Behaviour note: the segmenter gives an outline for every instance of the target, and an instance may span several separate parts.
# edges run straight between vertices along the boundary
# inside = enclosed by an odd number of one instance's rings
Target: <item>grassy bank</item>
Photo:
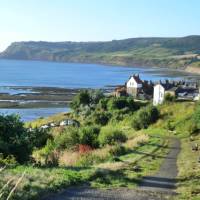
[[[142,176],[148,175],[154,173],[159,167],[162,161],[162,157],[168,151],[166,142],[164,142],[161,138],[149,137],[145,135],[140,135],[128,140],[123,146],[129,147],[129,152],[123,155],[117,157],[117,162],[115,157],[110,156],[108,160],[101,163],[90,165],[92,166],[80,167],[76,166],[72,167],[36,167],[23,165],[8,169],[3,170],[0,174],[0,188],[10,180],[14,180],[3,190],[4,192],[3,197],[6,197],[24,171],[26,174],[14,193],[12,199],[21,199],[25,200],[32,199],[37,199],[51,192],[56,192],[63,188],[76,185],[85,184],[92,185],[90,186],[100,188],[135,187],[137,185]],[[100,154],[107,153],[107,149],[102,149]],[[138,171],[133,167],[138,166],[141,168]],[[91,152],[94,154],[97,152]]]
[[[193,137],[192,141],[188,138],[182,139],[182,150],[179,156],[178,161],[178,167],[179,171],[178,178],[178,187],[177,191],[180,195],[176,198],[179,199],[187,200],[189,199],[196,200],[200,199],[200,163],[198,162],[199,158],[199,151],[194,151],[193,152],[192,147],[196,142],[199,146],[200,144],[200,135],[198,134],[194,136]]]
[[[126,187],[133,188],[137,186],[143,176],[151,175],[157,172],[165,156],[168,152],[169,141],[168,137],[177,137],[182,139],[182,150],[178,160],[179,176],[177,192],[180,193],[180,198],[186,199],[190,197],[194,199],[195,195],[199,194],[198,182],[199,174],[197,159],[198,153],[194,154],[191,150],[188,140],[190,136],[197,128],[194,122],[194,110],[198,110],[199,106],[195,103],[191,102],[168,102],[156,108],[149,104],[145,104],[141,102],[136,102],[129,98],[109,98],[101,96],[99,102],[94,98],[95,95],[92,93],[93,100],[86,98],[88,94],[84,92],[74,100],[72,107],[74,110],[70,113],[63,113],[43,119],[39,119],[24,125],[27,127],[40,127],[41,125],[68,119],[77,119],[80,123],[80,127],[59,127],[51,128],[46,136],[49,139],[41,146],[35,147],[31,153],[29,163],[8,168],[0,172],[0,189],[4,185],[9,182],[4,189],[3,197],[5,198],[14,186],[17,180],[25,170],[25,175],[13,195],[12,199],[37,199],[49,193],[58,191],[69,186],[84,184],[99,188],[113,188]],[[84,106],[77,105],[84,100],[88,104]],[[199,136],[195,136],[194,140],[199,143]],[[187,154],[188,162],[183,162]],[[9,181],[12,177],[14,180]]]

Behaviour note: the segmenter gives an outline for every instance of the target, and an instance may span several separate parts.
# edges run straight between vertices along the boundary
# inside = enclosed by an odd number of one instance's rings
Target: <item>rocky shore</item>
[[[28,87],[24,86],[20,87],[16,86],[4,86],[8,92],[0,92],[0,108],[35,108],[56,107],[65,107],[69,104],[75,94],[76,95],[81,89],[82,88],[74,89],[59,88],[53,87]]]

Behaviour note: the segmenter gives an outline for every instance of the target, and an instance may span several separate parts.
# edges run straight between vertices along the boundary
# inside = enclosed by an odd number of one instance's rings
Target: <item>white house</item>
[[[126,83],[127,94],[131,95],[132,96],[137,97],[138,93],[142,88],[143,87],[142,83],[143,83],[139,76],[140,75],[132,75]]]
[[[163,104],[162,103],[164,102],[165,90],[164,86],[161,84],[157,84],[154,86],[153,101],[153,105]]]

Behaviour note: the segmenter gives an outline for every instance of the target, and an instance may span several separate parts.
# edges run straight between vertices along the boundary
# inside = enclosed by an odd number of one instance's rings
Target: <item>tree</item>
[[[48,137],[47,133],[43,131],[41,133],[39,129],[31,131],[29,131],[24,127],[24,123],[21,121],[19,116],[17,115],[9,115],[3,116],[5,115],[0,115],[0,151],[5,157],[11,155],[15,157],[17,161],[21,163],[26,161],[29,160],[29,157],[34,147],[40,147],[45,144]]]
[[[75,96],[72,101],[70,105],[70,106],[73,110],[77,110],[81,105],[85,106],[90,104],[91,100],[90,95],[88,91],[89,90],[84,90],[82,91]]]

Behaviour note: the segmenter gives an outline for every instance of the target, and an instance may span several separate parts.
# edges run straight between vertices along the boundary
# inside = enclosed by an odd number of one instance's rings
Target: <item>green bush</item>
[[[102,91],[100,90],[83,90],[74,97],[70,105],[71,108],[75,111],[79,111],[79,110],[81,106],[83,107],[87,106],[91,107],[99,103],[100,100],[104,98],[104,95]]]
[[[121,131],[109,126],[110,127],[103,127],[100,132],[99,137],[99,141],[102,146],[107,145],[105,144],[109,144],[109,145],[121,142],[125,142],[127,139],[124,133]]]
[[[56,145],[54,141],[50,140],[48,140],[46,145],[42,148],[38,150],[33,151],[32,156],[32,157],[37,165],[44,166],[57,166],[58,164],[58,155],[56,151]]]
[[[90,93],[90,98],[91,104],[95,104],[95,105],[99,103],[100,100],[104,98],[104,95],[102,91],[100,90],[94,90],[90,91],[89,95]]]
[[[108,112],[94,112],[91,117],[91,119],[94,123],[98,125],[102,125],[102,126],[107,124],[109,121],[111,117],[111,114]]]
[[[123,146],[119,144],[117,144],[111,148],[109,152],[110,154],[114,156],[118,156],[123,155],[127,153],[127,149]]]
[[[175,101],[176,97],[175,99],[175,96],[171,95],[170,93],[166,93],[164,97],[164,101],[167,102],[171,102]]]
[[[146,106],[148,107],[141,108],[135,115],[132,122],[132,125],[135,130],[145,129],[148,128],[149,125],[155,122],[156,122],[156,121],[159,117],[159,112],[157,108],[153,106]]]
[[[133,99],[134,98],[128,97],[129,98],[125,97],[121,97],[117,98],[113,97],[114,98],[110,98],[108,102],[107,106],[109,110],[114,110],[118,109],[121,110],[119,109],[129,108],[130,111],[134,111],[136,109],[136,105]]]
[[[175,124],[173,120],[168,120],[166,124],[166,129],[170,131],[174,131],[175,129]]]
[[[33,148],[38,147],[40,147],[44,145],[49,136],[48,133],[42,130],[36,129],[32,129],[30,132],[28,129],[24,128],[24,123],[19,119],[21,118],[17,115],[0,115],[0,152],[3,153],[4,157],[11,155],[15,157],[17,161],[21,163],[29,160],[29,156],[31,155]]]
[[[86,106],[84,105],[89,105],[91,101],[90,95],[88,90],[84,90],[82,91],[75,96],[72,101],[70,105],[70,107],[74,110],[80,109],[78,108],[82,105]]]
[[[109,99],[107,98],[103,98],[101,99],[100,99],[99,103],[97,105],[97,110],[103,110],[104,111],[108,109],[107,106]]]
[[[80,138],[79,143],[82,144],[88,145],[94,148],[98,147],[99,146],[98,137],[100,130],[100,128],[96,126],[88,126],[84,127],[79,130]]]
[[[78,128],[74,127],[69,127],[65,129],[65,130],[55,137],[54,141],[56,145],[56,148],[60,150],[67,149],[73,149],[76,145],[80,143],[80,138]]]
[[[4,156],[1,152],[0,154],[0,167],[6,166],[7,167],[15,167],[17,164],[17,162],[14,156],[12,155],[7,155],[9,156],[5,157]]]

